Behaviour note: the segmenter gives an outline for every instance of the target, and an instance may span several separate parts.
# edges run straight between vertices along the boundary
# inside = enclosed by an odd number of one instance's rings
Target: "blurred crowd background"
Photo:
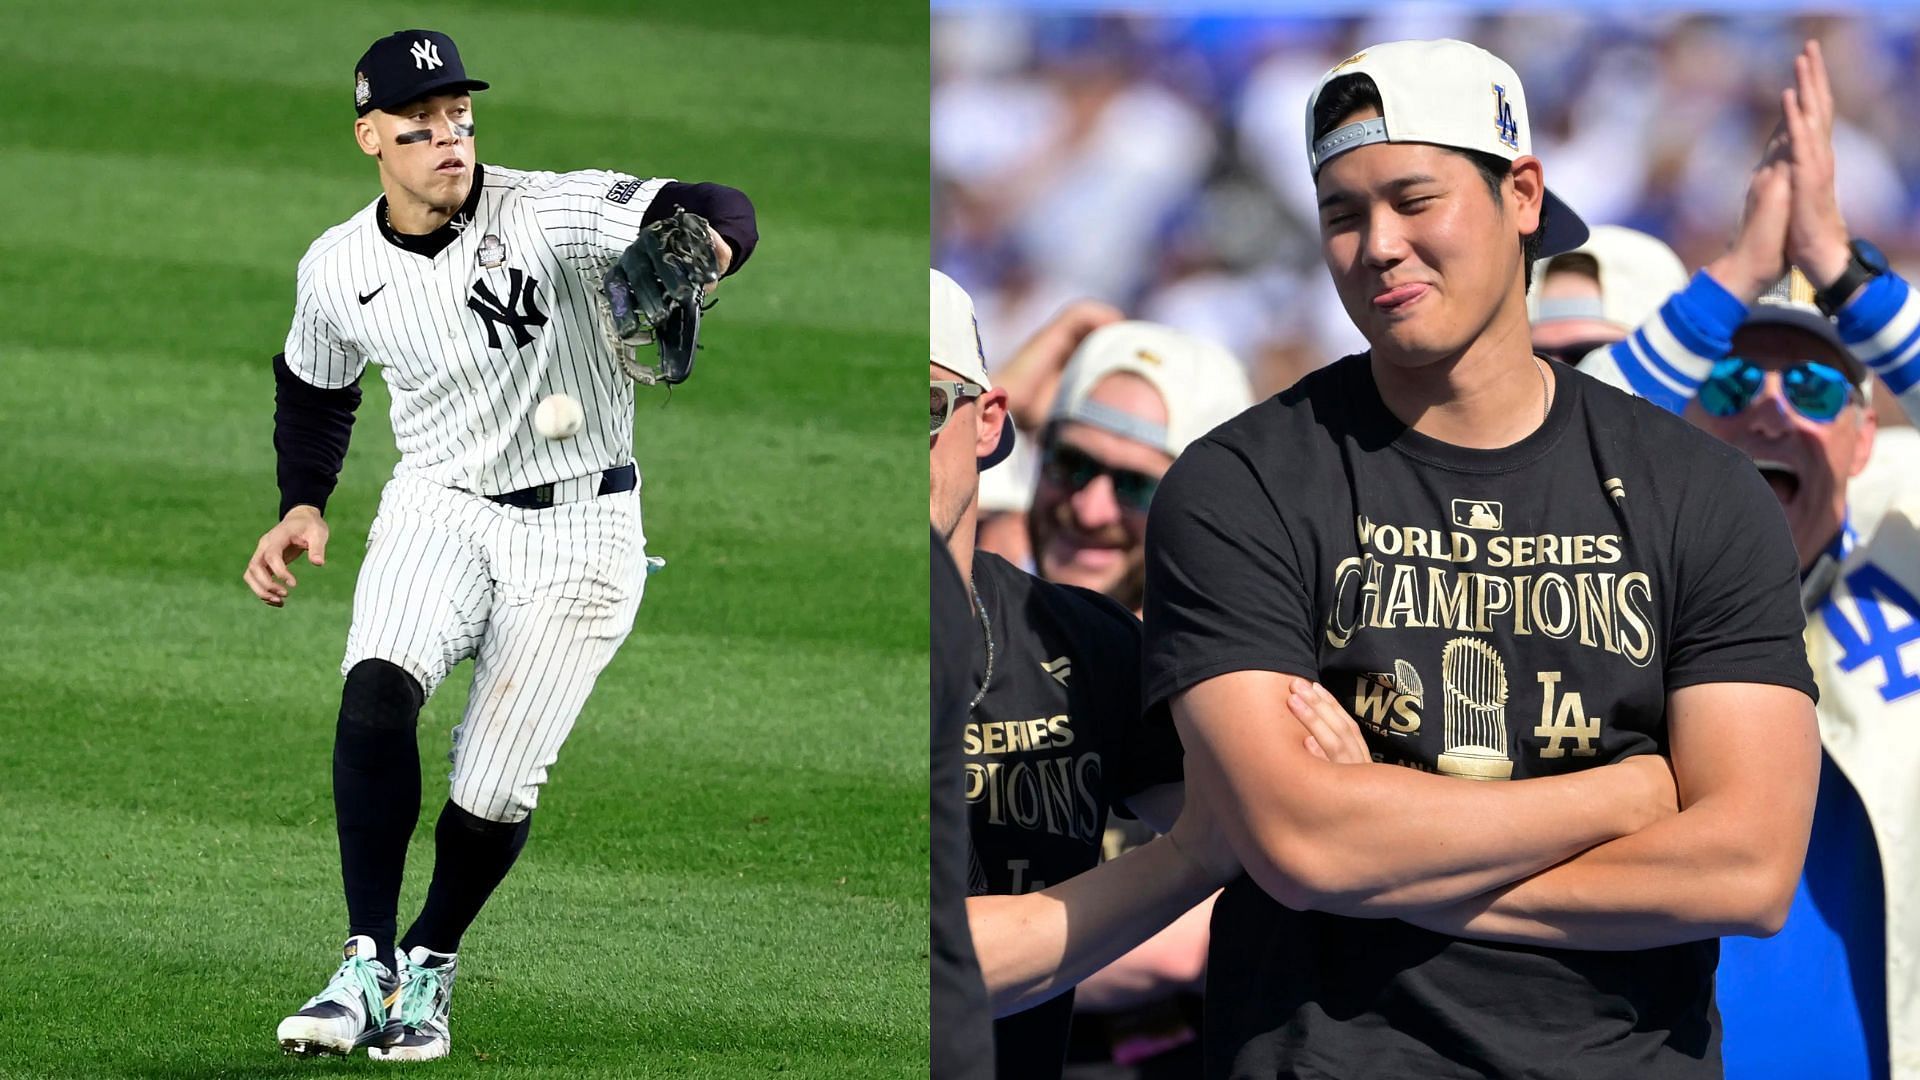
[[[1086,296],[1114,303],[1127,313],[1216,339],[1247,364],[1257,395],[1271,394],[1315,367],[1366,347],[1338,303],[1320,259],[1303,130],[1306,97],[1325,68],[1375,41],[1456,36],[1488,47],[1518,69],[1532,114],[1534,146],[1551,185],[1590,222],[1628,225],[1665,239],[1693,270],[1723,249],[1738,215],[1749,171],[1779,115],[1779,92],[1792,83],[1791,58],[1806,37],[1821,39],[1831,66],[1840,120],[1834,137],[1842,208],[1854,233],[1875,240],[1909,280],[1920,277],[1920,139],[1906,134],[1907,117],[1920,114],[1920,10],[1829,15],[1590,12],[1487,13],[1449,5],[1422,3],[1379,6],[1364,17],[1050,13],[1007,9],[932,13],[932,261],[975,296],[989,363],[1003,359],[1067,301]]]

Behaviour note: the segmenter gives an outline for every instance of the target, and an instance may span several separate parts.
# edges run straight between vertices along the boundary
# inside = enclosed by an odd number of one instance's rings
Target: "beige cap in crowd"
[[[1140,442],[1177,457],[1188,445],[1253,404],[1253,394],[1243,366],[1226,348],[1162,325],[1140,321],[1124,321],[1099,328],[1082,341],[1063,373],[1048,422],[1068,420],[1088,424]],[[1164,426],[1087,399],[1095,387],[1108,375],[1125,372],[1142,377],[1158,391],[1167,406],[1168,421]]]
[[[1616,326],[1624,333],[1631,333],[1653,315],[1672,295],[1687,287],[1688,275],[1683,263],[1670,247],[1654,236],[1621,226],[1605,225],[1592,227],[1588,241],[1565,255],[1542,259],[1535,262],[1533,287],[1529,292],[1529,320],[1536,327],[1564,319],[1596,319]],[[1540,286],[1555,262],[1570,255],[1591,256],[1598,268],[1599,298],[1572,297],[1541,299]]]

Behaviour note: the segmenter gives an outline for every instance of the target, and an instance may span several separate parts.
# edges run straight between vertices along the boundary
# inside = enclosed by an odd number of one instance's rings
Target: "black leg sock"
[[[513,823],[493,822],[472,814],[448,800],[436,825],[436,863],[423,911],[400,942],[404,950],[420,944],[435,952],[457,953],[460,939],[520,854],[530,829],[531,817]]]
[[[408,841],[419,817],[421,793],[420,766],[415,730],[425,695],[412,675],[385,660],[363,660],[350,671],[343,692],[333,759],[334,797],[350,935],[367,935],[375,942],[379,959],[393,971],[398,902]]]

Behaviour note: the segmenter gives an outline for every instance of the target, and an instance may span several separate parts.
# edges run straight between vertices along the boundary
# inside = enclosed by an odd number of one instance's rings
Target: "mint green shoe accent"
[[[409,954],[399,954],[400,986],[393,1011],[399,1034],[380,1045],[369,1048],[369,1056],[379,1061],[427,1061],[447,1056],[450,1050],[450,1000],[459,962],[456,954],[437,954],[417,945]]]
[[[345,1055],[360,1047],[381,1044],[402,1034],[400,1025],[389,1017],[388,1004],[399,997],[399,982],[375,957],[371,939],[357,935],[349,939],[343,951],[344,958],[324,988],[305,1003],[299,1011],[281,1021],[276,1034],[284,1053],[303,1055],[328,1054]]]
[[[407,964],[407,980],[401,992],[398,1015],[403,1026],[418,1027],[438,1018],[444,1012],[443,1001],[450,996],[451,980],[442,976],[451,974],[451,964],[429,967],[414,964],[409,960]]]

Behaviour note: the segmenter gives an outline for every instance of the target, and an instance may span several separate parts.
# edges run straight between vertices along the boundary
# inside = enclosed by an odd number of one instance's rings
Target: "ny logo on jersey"
[[[444,64],[437,51],[437,44],[427,39],[422,39],[414,44],[409,51],[415,61],[417,70],[428,70],[440,67]]]
[[[539,281],[517,268],[510,268],[509,296],[504,304],[484,281],[476,281],[467,305],[486,322],[488,333],[488,347],[495,350],[502,349],[499,333],[501,325],[510,329],[515,347],[525,347],[533,341],[533,335],[528,328],[544,326],[549,319],[538,307],[535,296]]]

